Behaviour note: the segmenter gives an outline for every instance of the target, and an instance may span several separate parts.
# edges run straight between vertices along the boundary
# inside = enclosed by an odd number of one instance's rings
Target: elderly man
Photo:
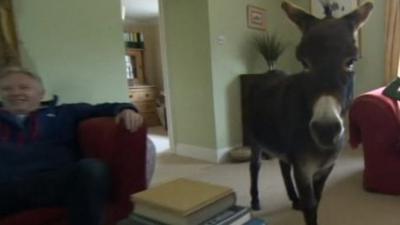
[[[81,159],[77,143],[76,132],[79,122],[87,118],[103,116],[115,116],[117,122],[122,122],[129,131],[133,132],[142,124],[143,120],[132,104],[124,103],[108,103],[93,105],[82,103],[57,105],[53,102],[45,105],[40,105],[45,92],[40,78],[34,74],[21,68],[7,68],[0,73],[0,97],[3,105],[0,111],[0,216],[12,214],[23,210],[41,207],[64,206],[69,209],[70,224],[77,225],[97,225],[101,224],[103,209],[108,196],[109,183],[110,175],[106,166],[100,161],[93,159]]]

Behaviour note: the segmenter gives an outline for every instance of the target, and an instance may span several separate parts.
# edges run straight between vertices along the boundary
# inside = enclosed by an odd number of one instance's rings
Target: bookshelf
[[[145,71],[144,60],[144,49],[134,48],[127,48],[126,51],[126,55],[128,58],[127,63],[128,63],[127,67],[128,69],[127,74],[128,82],[129,86],[140,85],[142,85],[146,83]]]

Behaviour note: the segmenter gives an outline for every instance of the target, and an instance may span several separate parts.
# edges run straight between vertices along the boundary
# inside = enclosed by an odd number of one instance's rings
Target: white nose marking
[[[341,107],[341,106],[337,100],[332,96],[326,95],[322,95],[316,102],[313,107],[313,115],[310,124],[314,122],[314,121],[323,122],[339,122],[341,127],[339,134],[337,135],[335,139],[339,138],[343,133],[344,131],[344,127],[342,118],[340,117]]]

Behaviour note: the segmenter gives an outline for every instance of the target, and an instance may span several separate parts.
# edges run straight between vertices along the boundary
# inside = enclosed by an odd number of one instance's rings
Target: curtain
[[[400,59],[400,0],[386,0],[386,9],[385,16],[386,14],[385,29],[385,50],[386,48],[385,57],[385,82],[388,83],[394,79],[398,77],[399,73]]]
[[[12,5],[11,0],[0,0],[0,67],[12,65],[19,65],[19,59],[17,45],[17,40],[14,21],[13,14]]]

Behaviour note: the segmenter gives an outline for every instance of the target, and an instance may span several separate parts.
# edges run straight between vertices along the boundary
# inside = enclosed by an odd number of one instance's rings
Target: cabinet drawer
[[[156,96],[155,91],[151,90],[138,90],[130,91],[130,92],[129,96],[131,100],[135,103],[136,102],[142,101],[155,100]]]
[[[157,113],[153,112],[149,113],[143,112],[145,113],[141,113],[141,115],[142,115],[147,126],[157,126],[161,124],[158,117]]]
[[[151,100],[153,101],[141,101],[133,102],[135,106],[136,106],[139,111],[140,112],[144,113],[145,112],[156,112],[156,105],[155,101]]]

